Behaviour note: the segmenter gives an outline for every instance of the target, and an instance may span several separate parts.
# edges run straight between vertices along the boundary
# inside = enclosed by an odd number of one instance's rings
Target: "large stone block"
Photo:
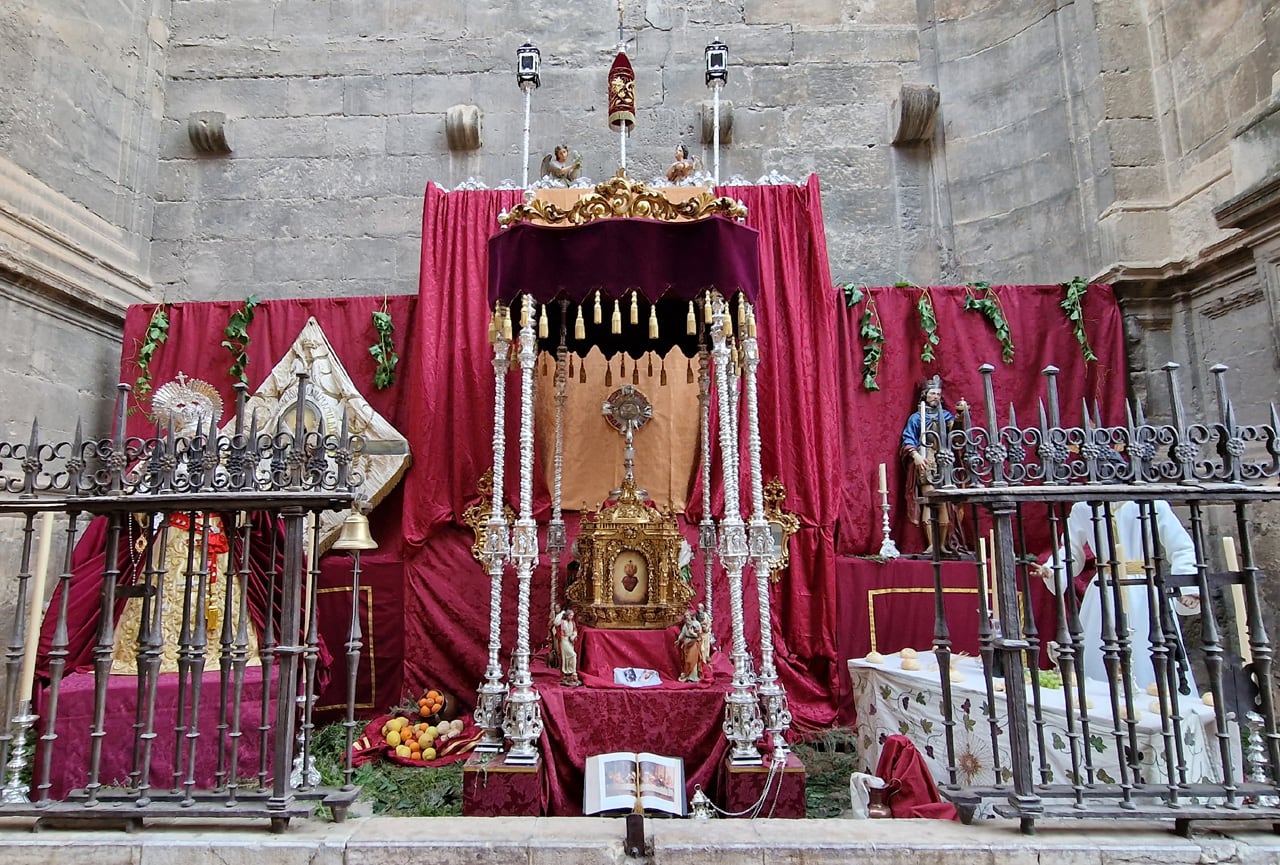
[[[414,76],[407,75],[389,76],[356,76],[345,79],[343,113],[347,115],[396,115],[408,113],[412,110]]]
[[[831,62],[844,58],[862,63],[879,62],[908,63],[917,61],[919,57],[918,30],[913,27],[862,27],[854,28],[811,30],[796,28],[793,32],[793,62]]]
[[[293,116],[335,115],[343,113],[345,84],[346,79],[338,77],[303,77],[286,79],[286,114]]]
[[[798,26],[839,24],[843,18],[843,3],[839,0],[746,0],[743,6],[747,23],[780,24],[789,24]]]
[[[1126,118],[1154,118],[1156,114],[1153,79],[1150,73],[1145,71],[1115,72],[1103,73],[1101,77],[1101,88],[1105,99],[1106,116],[1113,119]]]

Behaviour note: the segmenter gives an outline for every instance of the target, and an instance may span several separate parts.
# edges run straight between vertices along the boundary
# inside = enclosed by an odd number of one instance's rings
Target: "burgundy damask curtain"
[[[998,424],[1007,424],[1011,408],[1022,427],[1038,423],[1038,402],[1046,392],[1041,370],[1056,365],[1063,423],[1079,425],[1084,404],[1098,407],[1105,423],[1123,423],[1126,380],[1121,315],[1109,285],[1090,285],[1083,304],[1083,330],[1098,360],[1087,362],[1061,304],[1066,291],[1059,285],[992,286],[1008,320],[1015,351],[1011,364],[1002,361],[1002,347],[987,319],[977,311],[963,309],[968,295],[982,296],[981,290],[957,286],[868,288],[863,291],[874,303],[885,335],[876,392],[863,388],[863,339],[859,334],[859,321],[868,301],[845,309],[842,295],[833,296],[832,304],[838,303],[838,350],[834,362],[843,396],[838,424],[844,468],[840,493],[838,546],[841,554],[862,555],[878,552],[881,536],[877,466],[886,463],[894,539],[903,552],[919,552],[926,546],[922,531],[908,522],[905,510],[905,467],[898,455],[903,426],[918,404],[920,383],[936,374],[942,376],[946,406],[967,400],[975,427],[987,424],[980,366],[991,363]],[[917,304],[926,291],[935,310],[938,340],[933,363],[925,363],[919,358],[924,339]],[[1032,520],[1027,544],[1033,553],[1047,551],[1047,522],[1038,536]],[[973,526],[966,526],[970,547],[975,548]]]
[[[862,308],[847,309],[829,274],[818,181],[813,177],[804,186],[734,187],[717,190],[748,205],[748,224],[759,232],[761,291],[756,308],[761,351],[758,387],[764,476],[780,478],[788,493],[785,508],[800,517],[801,530],[791,543],[791,566],[770,592],[777,662],[800,730],[824,726],[834,718],[837,689],[836,555],[875,552],[880,543],[876,465],[887,462],[894,496],[895,536],[905,548],[913,542],[902,513],[897,443],[919,380],[936,372],[946,379],[948,401],[964,395],[982,418],[979,364],[994,363],[1001,422],[1012,398],[1021,422],[1034,420],[1040,368],[1051,362],[1059,367],[1065,415],[1078,420],[1080,399],[1096,400],[1108,419],[1121,412],[1125,377],[1119,312],[1109,288],[1091,286],[1085,304],[1085,327],[1099,361],[1085,364],[1061,309],[1059,286],[997,286],[1017,347],[1014,364],[1002,364],[999,344],[981,315],[963,310],[964,287],[931,288],[940,339],[934,364],[919,361],[918,288],[871,288],[886,335],[877,393],[863,390],[857,317]],[[404,633],[403,658],[379,658],[380,693],[393,675],[412,687],[441,686],[470,702],[484,672],[489,626],[489,580],[469,551],[475,537],[462,523],[463,512],[477,501],[476,480],[492,464],[493,368],[488,333],[488,243],[501,212],[520,201],[520,191],[446,192],[431,184],[424,200],[422,268],[418,297],[389,297],[401,361],[394,387],[374,390],[371,312],[383,306],[381,297],[272,301],[262,303],[250,331],[250,378],[256,385],[288,347],[310,314],[316,316],[351,376],[370,403],[408,437],[414,463],[402,482],[403,508],[393,496],[371,515],[384,557],[403,560],[404,578],[398,597],[375,599],[383,615],[399,609]],[[173,305],[169,341],[157,353],[151,369],[157,386],[180,372],[210,380],[231,404],[230,356],[219,345],[228,318],[241,301]],[[518,505],[519,375],[507,376],[506,499]],[[125,328],[123,379],[137,376],[134,359],[153,306],[130,308]],[[534,573],[530,626],[536,650],[550,604],[546,558]],[[504,666],[515,639],[514,581],[508,573],[501,617]],[[715,578],[718,640],[728,645],[727,587],[722,571]],[[705,495],[696,471],[684,528],[693,542]],[[717,422],[713,427],[713,512],[723,512]],[[754,646],[760,628],[753,584],[744,595],[748,638]],[[541,473],[534,471],[535,515],[545,522],[550,498]],[[148,423],[140,412],[129,420],[130,433],[147,434]],[[692,568],[701,593],[700,557]],[[569,535],[576,534],[576,514],[569,513]],[[742,490],[750,488],[743,461]]]

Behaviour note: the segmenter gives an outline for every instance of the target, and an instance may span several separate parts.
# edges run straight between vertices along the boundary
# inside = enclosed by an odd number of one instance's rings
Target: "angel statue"
[[[540,168],[541,176],[550,180],[552,184],[567,187],[577,180],[581,172],[582,157],[576,153],[571,154],[567,146],[562,144],[555,147],[553,153],[544,156]]]

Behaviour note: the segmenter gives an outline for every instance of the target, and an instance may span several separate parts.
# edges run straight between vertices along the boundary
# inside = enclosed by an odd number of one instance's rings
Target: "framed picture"
[[[639,550],[623,548],[615,557],[610,569],[610,580],[614,604],[641,604],[647,602],[648,594],[649,570],[647,559]]]

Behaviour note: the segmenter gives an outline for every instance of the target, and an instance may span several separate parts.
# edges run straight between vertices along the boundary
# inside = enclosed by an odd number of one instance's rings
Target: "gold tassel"
[[[665,358],[663,358],[661,363],[660,376],[660,386],[668,386],[668,379],[667,372],[665,368]]]
[[[574,355],[569,354],[568,361],[567,378],[572,379],[574,375]]]
[[[746,318],[747,312],[747,302],[744,294],[739,294],[738,299],[737,313],[738,329],[738,333],[745,333]]]
[[[652,354],[647,354],[647,377],[652,379],[654,372],[652,362]]]
[[[703,314],[704,316],[704,323],[708,325],[712,324],[713,320],[713,310],[710,292],[709,291],[704,294]]]
[[[579,368],[579,379],[580,383],[585,384],[587,381],[587,371],[586,369],[585,358],[584,361],[580,363]]]
[[[613,383],[613,378],[611,365],[606,364],[605,387],[611,387]]]
[[[633,291],[630,312],[630,325],[638,325],[638,314],[639,310],[638,303],[638,291]]]
[[[512,341],[512,323],[509,307],[504,307],[502,329],[504,339],[509,342]]]
[[[659,335],[659,329],[658,320],[656,314],[656,304],[651,307],[651,311],[649,319],[649,338],[652,340],[657,340]]]
[[[756,319],[753,310],[749,310],[747,323],[748,327],[748,336],[755,339],[757,335]]]
[[[639,381],[639,377],[638,364],[634,365],[633,366],[632,381],[633,385],[638,385]]]
[[[520,322],[521,329],[527,328],[530,323],[530,310],[527,298],[523,298],[521,303]]]
[[[488,327],[488,341],[491,345],[493,343],[497,334],[497,318],[495,313],[491,318]]]
[[[686,332],[688,336],[695,336],[697,332],[697,325],[695,308],[692,300],[690,300],[686,319]]]
[[[694,373],[692,367],[691,359],[689,359],[687,367],[687,377],[686,379],[688,384],[692,384],[695,382],[695,378]]]
[[[625,354],[620,356],[620,369],[619,373],[620,377],[625,379],[626,374],[625,365]]]
[[[538,324],[538,338],[543,339],[548,338],[549,327],[545,303],[540,310]]]
[[[574,337],[576,341],[581,341],[585,340],[585,326],[582,307],[583,306],[579,305],[575,322]]]
[[[601,324],[602,320],[601,297],[600,291],[598,289],[595,296],[594,307],[593,323],[597,325]]]
[[[615,304],[611,319],[611,332],[616,335],[621,333],[621,321],[620,304],[619,300],[615,299]]]

